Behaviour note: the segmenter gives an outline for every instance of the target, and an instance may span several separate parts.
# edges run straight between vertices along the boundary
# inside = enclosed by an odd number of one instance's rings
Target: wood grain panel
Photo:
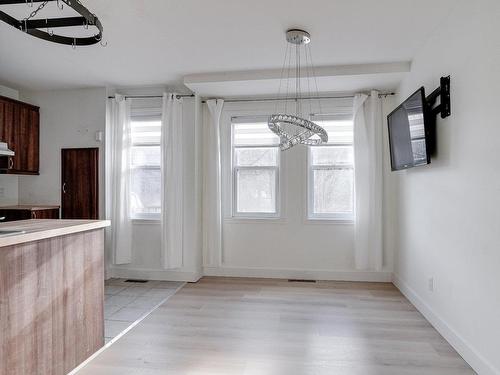
[[[101,229],[0,248],[0,375],[64,375],[86,359],[103,345],[104,335],[103,303],[104,293],[104,231]]]

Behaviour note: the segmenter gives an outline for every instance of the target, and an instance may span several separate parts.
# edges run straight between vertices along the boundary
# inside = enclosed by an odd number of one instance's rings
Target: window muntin
[[[279,138],[268,129],[266,117],[250,119],[246,118],[232,118],[231,130],[232,140],[232,176],[233,194],[232,215],[236,217],[262,218],[279,216],[279,173],[280,165]]]
[[[161,154],[160,144],[161,140],[161,115],[137,116],[131,118],[131,133],[132,143],[130,167],[131,169],[131,182],[130,186],[131,218],[135,219],[156,220],[160,220],[161,204],[161,170],[160,166]]]
[[[308,218],[313,219],[340,220],[352,221],[354,217],[354,160],[353,137],[353,126],[352,115],[323,115],[321,116],[312,116],[312,119],[327,131],[329,138],[328,143],[318,146],[310,146],[308,153]]]

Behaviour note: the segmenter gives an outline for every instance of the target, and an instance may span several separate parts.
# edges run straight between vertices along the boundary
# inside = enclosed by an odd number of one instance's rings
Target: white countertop
[[[69,220],[39,219],[25,220],[0,223],[0,230],[22,230],[26,233],[0,236],[0,247],[8,246],[55,237],[91,230],[103,228],[110,226],[110,221],[106,220]]]

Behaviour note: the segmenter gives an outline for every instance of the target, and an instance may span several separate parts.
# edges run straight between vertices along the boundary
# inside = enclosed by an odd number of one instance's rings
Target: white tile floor
[[[110,279],[105,281],[105,303],[104,307],[105,327],[105,341],[106,343],[121,333],[133,323],[142,317],[175,293],[178,288],[184,284],[181,282],[159,281],[150,281],[143,283],[126,282],[125,279]]]

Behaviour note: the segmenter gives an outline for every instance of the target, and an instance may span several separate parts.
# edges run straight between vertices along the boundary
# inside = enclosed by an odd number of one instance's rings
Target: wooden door
[[[99,217],[98,159],[99,161],[98,148],[75,148],[73,149],[61,149],[62,153],[61,158],[62,162],[61,209],[61,215],[62,219],[98,219]]]

